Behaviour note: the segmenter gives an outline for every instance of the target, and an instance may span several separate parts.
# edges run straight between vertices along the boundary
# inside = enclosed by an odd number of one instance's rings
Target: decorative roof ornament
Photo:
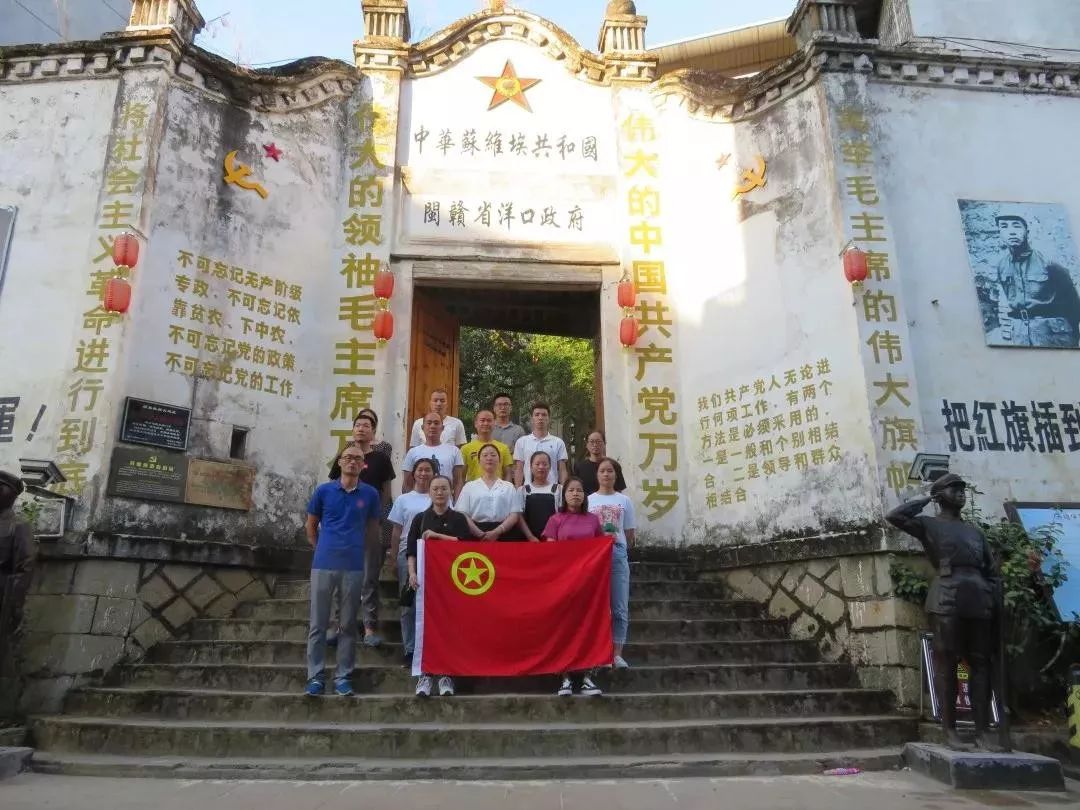
[[[855,9],[860,0],[801,0],[788,20],[787,27],[788,33],[794,36],[799,46],[803,46],[819,35],[827,35],[840,38],[860,39]]]
[[[645,49],[645,31],[647,24],[647,17],[637,15],[635,3],[631,0],[610,0],[606,8],[604,22],[601,29],[598,46],[599,53],[606,56],[613,53],[643,53]]]
[[[194,0],[134,0],[128,24],[124,32],[140,32],[158,29],[171,29],[183,44],[190,44],[205,25],[205,20],[199,11]]]

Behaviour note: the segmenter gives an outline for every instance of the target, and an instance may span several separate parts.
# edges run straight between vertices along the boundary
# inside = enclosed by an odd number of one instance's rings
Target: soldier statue
[[[918,539],[937,572],[930,586],[925,605],[931,623],[935,669],[935,683],[940,702],[941,722],[948,747],[958,750],[971,750],[956,732],[957,665],[962,657],[967,660],[970,673],[972,711],[976,729],[976,746],[983,751],[1000,752],[1004,750],[990,735],[991,669],[998,577],[994,556],[982,532],[962,518],[961,511],[966,502],[966,483],[956,474],[945,474],[932,483],[929,497],[920,497],[900,505],[885,517],[889,523]],[[940,515],[934,518],[920,514],[931,501],[938,503]]]

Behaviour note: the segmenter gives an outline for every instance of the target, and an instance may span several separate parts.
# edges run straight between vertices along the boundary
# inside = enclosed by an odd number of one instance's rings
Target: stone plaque
[[[161,447],[172,450],[186,450],[191,413],[190,409],[128,397],[126,400],[122,423],[120,441]]]
[[[116,447],[113,452],[107,492],[113,496],[180,503],[185,502],[185,491],[189,462],[184,455],[138,448]]]
[[[186,502],[190,504],[248,511],[253,507],[253,489],[256,469],[247,465],[197,459],[191,459],[188,466],[188,475],[186,491]]]

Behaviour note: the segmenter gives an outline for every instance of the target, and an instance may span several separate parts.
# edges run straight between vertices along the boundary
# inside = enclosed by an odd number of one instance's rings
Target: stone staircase
[[[48,773],[213,778],[479,779],[809,773],[844,764],[873,769],[898,767],[901,743],[917,738],[917,720],[896,713],[890,692],[859,688],[851,665],[822,662],[813,643],[789,639],[786,621],[765,618],[760,604],[726,599],[722,584],[699,581],[687,565],[632,563],[631,642],[624,651],[632,669],[601,674],[602,698],[556,697],[556,678],[460,679],[456,698],[415,699],[414,681],[402,666],[394,582],[385,581],[382,636],[390,641],[377,650],[360,648],[352,698],[303,697],[308,581],[280,580],[274,598],[240,606],[233,618],[194,621],[189,640],[160,643],[143,663],[118,667],[99,686],[70,692],[63,715],[31,718],[35,770]]]

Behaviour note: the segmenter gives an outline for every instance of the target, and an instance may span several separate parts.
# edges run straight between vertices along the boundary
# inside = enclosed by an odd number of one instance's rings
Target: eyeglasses
[[[352,455],[344,455],[339,458],[343,462],[361,462],[364,460],[362,456]]]

